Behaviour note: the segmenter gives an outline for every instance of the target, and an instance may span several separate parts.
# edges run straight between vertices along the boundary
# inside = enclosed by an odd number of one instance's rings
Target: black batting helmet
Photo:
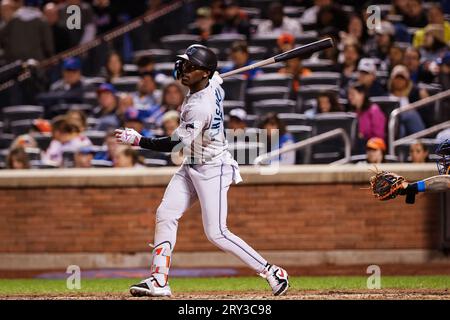
[[[183,55],[176,55],[181,59],[189,61],[193,64],[197,66],[211,71],[210,78],[212,77],[217,67],[217,57],[215,53],[210,49],[202,45],[195,44],[188,47]]]

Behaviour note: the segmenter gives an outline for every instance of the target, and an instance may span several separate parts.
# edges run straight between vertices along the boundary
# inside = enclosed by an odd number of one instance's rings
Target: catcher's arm
[[[402,184],[403,189],[400,194],[406,195],[406,203],[414,204],[415,199],[415,195],[420,192],[441,192],[446,191],[450,189],[450,175],[438,175],[422,180],[413,183],[409,183],[405,181]]]

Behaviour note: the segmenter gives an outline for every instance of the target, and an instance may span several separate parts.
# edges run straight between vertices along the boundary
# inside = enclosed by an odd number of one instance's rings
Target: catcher
[[[370,178],[370,187],[375,197],[381,201],[392,199],[400,195],[406,195],[406,203],[413,204],[415,201],[416,194],[420,192],[442,192],[450,190],[450,140],[447,139],[438,146],[435,153],[440,157],[437,161],[439,175],[412,183],[406,181],[404,177],[392,172],[383,171],[379,172]]]

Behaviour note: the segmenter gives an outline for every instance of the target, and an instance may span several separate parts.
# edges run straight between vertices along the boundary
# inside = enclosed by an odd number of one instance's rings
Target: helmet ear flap
[[[182,70],[184,62],[183,58],[178,60],[177,59],[174,65],[173,75],[174,79],[179,80],[181,78],[182,74]]]

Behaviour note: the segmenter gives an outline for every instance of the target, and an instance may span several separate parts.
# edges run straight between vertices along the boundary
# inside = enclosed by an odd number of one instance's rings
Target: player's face
[[[196,84],[204,79],[208,77],[208,72],[205,70],[195,65],[188,61],[183,62],[182,72],[182,76],[181,81],[183,85],[190,87]]]

